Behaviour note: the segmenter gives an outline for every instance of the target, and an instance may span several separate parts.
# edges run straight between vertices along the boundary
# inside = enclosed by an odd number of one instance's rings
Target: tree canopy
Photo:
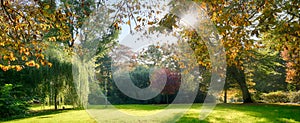
[[[216,54],[209,54],[210,47],[205,41],[204,37],[194,29],[178,27],[179,17],[173,13],[179,8],[185,5],[184,2],[191,2],[187,0],[174,0],[167,3],[157,0],[152,1],[134,0],[117,1],[113,2],[88,0],[50,0],[0,0],[0,61],[1,75],[16,75],[15,71],[20,71],[20,78],[1,80],[1,88],[8,98],[13,86],[4,84],[11,83],[20,84],[19,80],[27,82],[22,76],[38,76],[36,80],[41,83],[35,85],[45,84],[44,88],[49,96],[47,87],[55,87],[54,93],[56,98],[66,88],[71,87],[70,83],[66,83],[72,71],[64,70],[70,67],[70,55],[76,56],[78,63],[72,63],[74,70],[82,70],[83,74],[79,78],[87,84],[90,78],[85,78],[89,73],[83,72],[87,70],[90,72],[95,70],[88,67],[95,67],[96,74],[101,74],[98,79],[100,82],[99,86],[103,85],[102,81],[112,82],[110,77],[112,69],[109,62],[113,59],[118,60],[131,59],[130,63],[132,68],[140,64],[151,66],[169,67],[173,70],[165,70],[169,74],[178,72],[179,69],[189,65],[178,62],[180,58],[167,50],[172,49],[176,52],[179,45],[170,45],[162,46],[150,45],[147,50],[140,51],[140,55],[136,56],[125,47],[121,46],[113,51],[127,58],[113,56],[109,53],[116,44],[123,26],[129,26],[130,35],[139,31],[145,36],[155,32],[170,34],[175,30],[190,46],[197,60],[197,64],[201,70],[212,70],[211,56]],[[291,0],[249,0],[245,1],[239,0],[192,0],[206,11],[213,25],[219,32],[215,35],[225,48],[227,67],[227,82],[228,88],[239,85],[245,103],[253,102],[250,94],[253,89],[260,92],[267,92],[275,90],[286,90],[290,86],[296,90],[300,88],[300,23],[299,18],[300,2]],[[168,75],[172,78],[169,83],[175,83],[174,87],[170,85],[171,90],[166,89],[163,93],[175,93],[179,85],[179,76]],[[134,72],[130,75],[138,79],[138,74],[145,74],[149,72],[143,68],[129,70]],[[147,87],[147,78],[134,82],[141,87]],[[56,52],[63,54],[58,60],[53,58],[55,53],[54,49],[60,49]],[[51,72],[48,79],[39,79]],[[33,72],[30,67],[41,69]],[[96,23],[96,19],[103,21],[103,23]],[[164,12],[167,7],[170,7],[170,11]],[[90,65],[83,66],[84,62]],[[31,73],[26,74],[20,70]],[[91,51],[95,54],[87,54]],[[158,74],[156,80],[160,79]],[[81,95],[82,98],[89,98]],[[201,27],[205,31],[205,26]],[[207,75],[205,79],[211,76]]]

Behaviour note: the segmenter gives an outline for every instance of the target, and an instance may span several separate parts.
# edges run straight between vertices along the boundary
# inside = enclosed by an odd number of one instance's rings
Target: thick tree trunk
[[[242,92],[243,99],[243,103],[253,103],[250,93],[248,89],[246,81],[245,76],[244,70],[239,69],[234,66],[231,66],[229,70],[231,71],[233,77],[237,80]]]
[[[240,76],[235,76],[239,79],[237,79],[241,89],[243,97],[243,103],[253,103],[253,101],[252,101],[250,93],[248,89],[246,81],[245,76],[244,70],[237,69],[238,75]]]
[[[239,82],[242,92],[243,96],[243,103],[253,103],[252,98],[251,100],[251,96],[248,89],[245,81],[240,81],[242,82]]]

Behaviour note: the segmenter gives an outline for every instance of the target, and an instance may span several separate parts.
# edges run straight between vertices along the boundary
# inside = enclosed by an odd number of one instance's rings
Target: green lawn
[[[115,107],[124,114],[127,114],[137,116],[146,116],[141,119],[131,119],[126,117],[126,115],[122,116],[115,112],[110,111],[114,109],[110,107],[106,108],[102,106],[92,107],[98,109],[84,110],[77,110],[41,111],[37,112],[33,115],[23,118],[6,121],[1,120],[5,123],[70,123],[92,123],[96,122],[95,118],[100,122],[168,122],[178,117],[182,117],[176,122],[212,122],[216,123],[233,122],[242,123],[265,122],[300,122],[300,106],[285,105],[271,104],[221,104],[217,105],[211,114],[207,118],[202,121],[198,120],[201,104],[195,104],[182,116],[173,114],[179,111],[184,109],[179,104],[177,108],[172,108],[169,112],[155,116],[151,117],[147,115],[156,114],[164,110],[167,105],[116,105]],[[41,109],[36,107],[32,110],[39,110]],[[94,118],[88,114],[93,114]],[[124,120],[119,118],[126,118]]]

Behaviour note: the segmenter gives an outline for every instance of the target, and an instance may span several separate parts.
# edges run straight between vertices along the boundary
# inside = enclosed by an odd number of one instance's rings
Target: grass
[[[222,104],[217,106],[214,110],[205,120],[200,122],[205,122],[224,123],[228,122],[247,123],[259,122],[262,123],[267,123],[274,122],[272,123],[287,122],[292,122],[296,123],[300,122],[300,106],[285,105],[269,104]],[[195,121],[199,122],[197,118],[197,112],[200,112],[196,110],[194,106],[190,111],[183,116],[178,122],[191,122]]]
[[[11,119],[7,121],[1,120],[5,123],[70,123],[95,123],[96,121],[103,122],[173,122],[173,119],[177,119],[176,121],[181,123],[190,122],[201,122],[205,123],[209,122],[220,123],[232,122],[243,123],[247,123],[260,122],[258,123],[279,122],[277,123],[283,122],[300,123],[300,106],[294,105],[265,104],[220,104],[215,107],[213,111],[208,117],[203,120],[199,120],[199,114],[202,104],[195,104],[182,116],[175,113],[184,110],[184,105],[175,105],[177,106],[172,108],[167,112],[162,112],[168,105],[116,105],[113,107],[95,106],[88,110],[60,110],[56,111],[52,110],[40,110],[40,107],[35,107],[31,108],[36,112],[27,117],[19,119]],[[115,106],[118,110],[114,110]],[[138,117],[131,117],[136,116]]]
[[[96,121],[84,110],[76,110],[72,109],[71,110],[72,106],[65,106],[66,109],[64,110],[53,110],[53,106],[51,107],[47,106],[43,106],[43,107],[35,105],[30,108],[30,113],[24,116],[18,116],[14,118],[5,119],[1,119],[0,122],[9,123],[62,123],[70,123],[68,122],[77,123],[96,123]]]

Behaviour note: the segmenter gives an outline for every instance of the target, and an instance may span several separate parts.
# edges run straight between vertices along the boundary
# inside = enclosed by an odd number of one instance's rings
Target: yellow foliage
[[[32,60],[27,62],[24,64],[31,67],[33,67],[35,66],[35,61]]]
[[[16,71],[21,71],[23,69],[20,65],[16,65],[15,67]]]
[[[3,66],[0,68],[4,71],[10,70],[8,69],[11,67],[8,66]]]
[[[50,5],[46,5],[44,8],[45,10],[46,8],[46,10],[50,8]]]
[[[52,67],[52,63],[48,63],[48,66],[51,67]]]

